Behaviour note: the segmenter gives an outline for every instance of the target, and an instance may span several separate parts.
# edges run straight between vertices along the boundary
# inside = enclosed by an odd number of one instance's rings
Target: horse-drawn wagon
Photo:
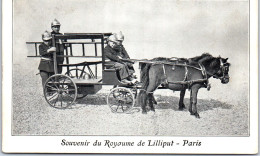
[[[148,102],[152,110],[154,110],[153,103],[155,103],[153,93],[157,88],[177,90],[181,92],[180,96],[179,109],[183,109],[185,106],[183,100],[186,89],[191,89],[191,101],[189,110],[192,115],[199,117],[196,106],[197,98],[197,93],[200,87],[208,87],[208,79],[212,76],[221,80],[222,83],[228,83],[229,79],[228,72],[229,64],[226,59],[219,57],[214,57],[209,54],[204,54],[200,56],[189,59],[173,59],[159,58],[151,60],[134,60],[140,62],[141,72],[141,86],[135,85],[126,85],[121,83],[117,75],[117,69],[111,68],[111,64],[106,61],[104,53],[104,48],[106,44],[106,40],[112,33],[65,33],[65,34],[52,35],[52,45],[56,46],[61,39],[65,51],[64,55],[59,55],[53,54],[54,68],[55,74],[48,78],[44,85],[44,96],[49,105],[55,108],[64,109],[72,105],[76,99],[83,98],[89,94],[95,94],[101,89],[103,85],[112,85],[113,87],[107,97],[107,103],[112,111],[112,112],[123,113],[128,112],[134,106],[139,90],[139,99],[143,112],[146,113],[146,103]],[[35,54],[27,57],[41,57],[38,53],[38,45],[42,42],[27,42],[27,45],[34,46]],[[63,74],[58,74],[57,70],[57,66],[61,66],[67,70]],[[66,62],[62,64],[57,64],[57,58],[64,57]],[[83,58],[84,62],[72,62],[71,58]],[[91,50],[87,51],[85,46],[93,46]],[[102,72],[101,76],[98,75],[99,68]],[[91,55],[87,55],[87,53],[91,53],[91,51],[95,53]],[[76,54],[75,49],[80,52]],[[78,45],[77,49],[73,46]]]
[[[62,35],[52,35],[52,46],[58,45],[59,40],[63,41],[62,43],[64,47],[64,55],[58,55],[57,56],[55,52],[53,56],[54,66],[54,70],[55,74],[48,78],[44,86],[44,96],[49,105],[55,108],[64,109],[72,105],[75,101],[77,99],[83,98],[90,94],[96,94],[101,88],[102,90],[102,85],[111,85],[115,87],[111,91],[107,97],[107,102],[113,112],[126,112],[130,110],[133,106],[135,102],[135,98],[137,93],[135,87],[131,86],[119,87],[124,85],[118,80],[117,73],[115,69],[111,68],[111,64],[105,62],[107,62],[104,56],[104,46],[106,45],[106,41],[107,37],[111,35],[111,33],[66,33]],[[41,42],[26,42],[27,45],[34,47],[34,54],[27,57],[41,57],[38,51],[38,47]],[[67,71],[63,74],[58,74],[57,69],[58,65],[63,67]],[[57,57],[65,57],[65,63],[61,64],[57,64]],[[85,59],[83,62],[77,62],[78,58]],[[87,45],[92,52],[86,50]],[[101,66],[102,74],[98,73]],[[72,63],[71,59],[77,59]],[[94,54],[90,55],[88,54],[93,53],[94,50]],[[94,46],[91,48],[88,46]]]

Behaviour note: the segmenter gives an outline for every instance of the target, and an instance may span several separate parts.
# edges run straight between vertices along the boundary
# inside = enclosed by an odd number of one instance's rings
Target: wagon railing
[[[105,61],[103,53],[104,47],[106,43],[105,40],[113,33],[64,33],[66,34],[61,34],[53,35],[53,46],[60,48],[59,40],[62,40],[62,44],[64,47],[64,55],[57,55],[54,53],[53,57],[55,74],[57,74],[57,62],[56,58],[60,57],[64,57],[66,59],[65,60],[64,64],[60,64],[68,69],[66,70],[69,71],[71,66],[75,66],[75,64],[70,64],[69,58],[73,57],[76,58],[101,58],[103,63],[103,61]],[[38,47],[43,42],[26,42],[26,44],[30,45],[34,44],[34,55],[26,56],[29,57],[41,57],[39,53]],[[88,67],[87,68],[90,72],[91,76],[97,78],[97,70],[98,72],[97,66],[100,62],[101,61],[97,61],[95,62],[90,62],[92,63],[90,64],[95,66],[95,72],[94,72],[90,69],[89,64],[85,64],[87,65],[82,68]],[[94,54],[92,55],[87,55],[86,46],[91,44],[94,45]],[[81,45],[81,54],[79,55],[75,54],[73,50],[73,45]],[[98,55],[98,46],[101,46],[101,55]],[[81,39],[85,40],[89,40],[87,41],[72,41],[75,40],[81,40]],[[104,65],[102,63],[102,70],[104,69]]]

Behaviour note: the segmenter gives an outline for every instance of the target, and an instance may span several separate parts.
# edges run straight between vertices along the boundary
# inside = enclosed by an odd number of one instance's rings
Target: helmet
[[[117,42],[117,38],[115,34],[114,34],[110,36],[109,35],[108,41],[115,42]]]
[[[52,39],[51,33],[46,30],[42,35],[42,39],[44,40],[48,40]]]
[[[56,19],[54,19],[51,24],[51,28],[53,26],[60,26],[61,25],[59,21]]]
[[[124,36],[121,31],[117,34],[116,33],[117,40],[122,41],[124,41]]]

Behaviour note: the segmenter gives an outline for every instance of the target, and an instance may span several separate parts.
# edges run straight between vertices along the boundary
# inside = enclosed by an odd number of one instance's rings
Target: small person
[[[61,23],[56,19],[54,19],[51,23],[51,28],[52,30],[51,35],[62,34],[61,32],[60,34],[60,29]],[[59,40],[59,44],[56,44],[57,54],[57,56],[60,55],[64,55],[64,47],[61,40]],[[58,74],[61,74],[62,72],[62,66],[58,64],[63,64],[64,60],[64,57],[57,57],[57,62],[58,66],[57,65],[58,70]]]
[[[118,70],[119,76],[119,80],[120,78],[121,82],[127,85],[133,85],[134,83],[128,78],[130,78],[132,73],[129,68],[128,65],[129,64],[134,63],[126,57],[126,56],[119,52],[114,49],[118,44],[118,41],[115,34],[114,34],[110,36],[109,36],[108,40],[108,44],[107,45],[104,49],[104,52],[105,58],[109,59],[113,64],[114,68]]]
[[[51,23],[51,27],[52,31],[51,34],[62,34],[58,31],[60,31],[60,26],[61,26],[60,22],[56,19],[54,19]]]
[[[124,59],[130,59],[130,58],[124,46],[123,47],[124,36],[121,31],[118,33],[113,34],[116,36],[117,40],[117,44],[114,48],[122,57]],[[127,62],[126,65],[128,66],[130,75],[128,78],[128,80],[132,81],[137,78],[135,77],[137,76],[133,75],[135,72],[133,65],[133,62]]]
[[[42,35],[43,44],[42,42],[39,47],[39,52],[41,56],[41,60],[38,68],[40,72],[40,75],[42,79],[42,85],[44,88],[44,85],[46,81],[50,76],[54,75],[54,67],[53,56],[53,52],[57,51],[56,50],[56,47],[52,47],[52,38],[51,33],[46,30]]]

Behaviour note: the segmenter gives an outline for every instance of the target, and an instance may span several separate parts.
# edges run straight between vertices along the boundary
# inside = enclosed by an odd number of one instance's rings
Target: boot
[[[121,83],[125,85],[130,85],[134,84],[130,81],[126,79],[121,80]]]

